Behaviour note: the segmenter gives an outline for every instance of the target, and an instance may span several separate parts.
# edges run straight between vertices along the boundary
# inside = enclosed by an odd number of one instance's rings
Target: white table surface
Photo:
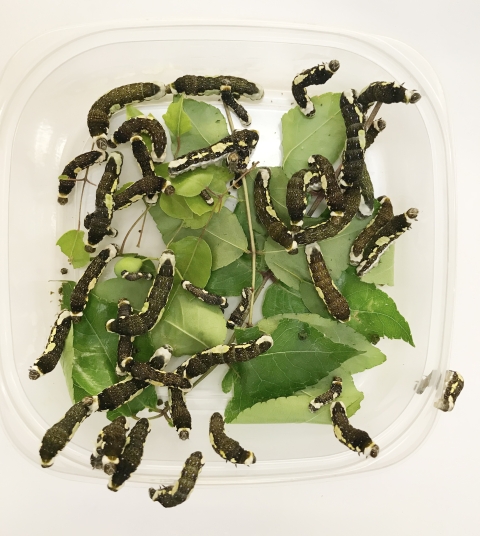
[[[466,387],[453,414],[441,414],[436,425],[421,447],[399,464],[373,473],[336,480],[243,487],[199,488],[181,509],[165,510],[145,499],[145,489],[128,485],[118,494],[106,493],[104,486],[60,479],[27,461],[13,446],[0,425],[0,535],[5,536],[27,535],[142,534],[236,535],[349,533],[356,536],[420,534],[437,535],[458,534],[464,536],[480,534],[480,467],[477,454],[480,437],[477,414],[480,371],[478,345],[480,285],[479,281],[478,206],[480,199],[479,131],[480,119],[479,31],[480,7],[478,0],[403,0],[398,2],[338,0],[329,2],[302,0],[294,2],[209,0],[205,3],[189,0],[167,4],[161,0],[143,0],[136,4],[128,0],[71,2],[52,0],[7,2],[3,0],[0,21],[0,71],[15,51],[33,37],[59,27],[103,20],[141,19],[156,20],[180,19],[182,15],[200,19],[235,19],[306,23],[383,35],[405,42],[422,54],[434,68],[443,86],[450,115],[456,169],[457,217],[457,260],[456,303],[450,366],[465,375]]]

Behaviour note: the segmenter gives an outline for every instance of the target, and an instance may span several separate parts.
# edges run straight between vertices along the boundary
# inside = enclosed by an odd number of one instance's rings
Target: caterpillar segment
[[[192,386],[189,380],[181,376],[175,372],[166,372],[162,370],[158,370],[149,363],[133,362],[129,365],[128,371],[134,379],[143,381],[156,386],[174,387],[183,391],[187,391],[191,390]]]
[[[175,256],[172,250],[165,250],[162,254],[160,258],[157,272],[141,310],[138,314],[132,314],[121,318],[111,319],[107,321],[106,326],[107,331],[117,333],[121,335],[137,336],[148,332],[154,327],[163,315],[173,283],[175,271]]]
[[[236,308],[231,314],[226,324],[228,329],[235,329],[236,326],[241,327],[244,323],[247,317],[250,308],[252,303],[253,295],[253,289],[250,287],[246,287],[242,289],[241,296],[241,300],[239,304]]]
[[[351,450],[359,454],[363,453],[366,457],[370,456],[375,459],[379,453],[379,447],[370,437],[367,432],[354,428],[349,421],[344,403],[340,401],[334,401],[331,405],[331,417],[335,435],[339,441],[345,445]]]
[[[345,204],[344,196],[336,178],[334,168],[328,159],[321,155],[311,155],[308,160],[309,166],[313,173],[309,186],[313,190],[323,189],[326,203],[330,213],[330,218],[338,217],[339,218],[344,216]]]
[[[88,232],[85,246],[85,250],[90,253],[95,252],[97,246],[106,235],[113,237],[117,235],[117,231],[111,227],[111,223],[114,210],[113,196],[117,189],[119,177],[123,163],[123,157],[121,153],[115,151],[110,154],[106,164],[104,172],[97,187],[95,202],[95,211],[84,218],[84,225]]]
[[[347,322],[350,318],[350,309],[347,301],[335,285],[330,275],[324,260],[319,246],[316,242],[305,247],[305,252],[310,273],[316,290],[319,296],[325,304],[328,311],[332,316],[340,322]]]
[[[175,190],[172,184],[161,176],[151,175],[138,180],[124,190],[120,192],[115,193],[113,197],[115,211],[124,209],[143,198],[145,198],[146,202],[153,203],[156,196],[162,193],[169,195],[173,194]]]
[[[385,225],[394,217],[393,208],[390,198],[386,196],[382,196],[376,199],[379,202],[380,206],[375,216],[356,238],[351,246],[350,255],[350,264],[356,266],[361,262],[364,250],[370,241],[383,226]]]
[[[182,469],[179,480],[172,485],[161,488],[157,490],[150,488],[149,491],[150,498],[154,501],[159,503],[166,508],[178,506],[187,500],[193,489],[204,464],[204,459],[201,451],[196,451],[188,457]]]
[[[254,151],[247,148],[239,148],[228,155],[226,159],[227,165],[230,171],[234,174],[234,178],[231,182],[231,186],[236,189],[241,188],[242,182],[238,179],[244,174],[247,169],[250,159],[251,152]]]
[[[278,217],[273,207],[269,190],[269,182],[272,174],[268,168],[263,168],[258,171],[254,183],[254,203],[258,219],[265,227],[270,237],[275,241],[284,247],[289,254],[297,254],[298,250],[296,236],[294,240],[293,234],[289,231],[285,225]]]
[[[144,142],[143,138],[139,135],[134,135],[131,139],[132,152],[142,173],[142,177],[150,176],[155,174],[155,169],[153,161],[147,147]]]
[[[127,440],[127,431],[130,430],[125,416],[119,416],[111,423],[103,428],[98,437],[94,452],[91,456],[90,461],[92,468],[103,470],[106,474],[110,476],[114,474]]]
[[[68,202],[68,196],[74,188],[77,181],[77,176],[82,170],[86,169],[95,164],[104,162],[108,156],[106,152],[101,150],[94,150],[79,155],[66,165],[59,177],[58,196],[57,200],[59,204],[64,205]]]
[[[304,169],[297,172],[288,181],[286,193],[286,204],[290,219],[291,226],[290,231],[293,235],[303,227],[303,220],[308,202],[307,196],[306,192],[313,174],[311,171]]]
[[[134,337],[126,335],[120,335],[117,347],[117,356],[116,373],[120,376],[126,376],[131,363],[133,362],[134,346],[133,347]],[[127,299],[119,299],[117,307],[117,319],[127,317],[133,313],[133,309],[130,303]]]
[[[115,472],[112,475],[108,484],[108,488],[112,491],[118,491],[123,485],[137,469],[141,462],[143,456],[146,439],[150,431],[149,421],[145,418],[140,418],[130,431],[126,440],[125,448],[120,456]]]
[[[51,330],[46,347],[43,353],[34,363],[29,370],[29,379],[34,380],[54,370],[62,354],[70,329],[72,322],[72,316],[70,311],[62,310],[57,317]]]
[[[185,400],[185,394],[180,389],[174,388],[169,388],[169,402],[171,410],[171,416],[173,424],[174,425],[181,440],[185,440],[189,439],[189,435],[192,427],[192,422],[191,415],[187,407]]]
[[[342,392],[342,379],[339,377],[333,377],[330,389],[314,398],[309,404],[309,410],[313,413],[317,411],[322,407],[333,402]]]
[[[357,212],[361,197],[361,192],[358,184],[346,189],[343,196],[345,205],[344,213],[343,217],[331,217],[327,220],[318,224],[304,228],[294,236],[296,241],[299,245],[305,245],[321,241],[336,235],[342,230],[348,226]]]
[[[309,97],[306,88],[312,85],[320,85],[326,83],[340,67],[340,63],[336,60],[331,60],[330,62],[321,64],[305,70],[295,76],[292,83],[292,94],[302,113],[307,117],[313,117],[316,111],[313,103]]]
[[[373,144],[379,133],[383,131],[386,127],[386,121],[381,118],[378,119],[373,121],[373,122],[370,126],[366,132],[365,149],[367,149]]]
[[[152,356],[149,361],[150,365],[155,369],[160,371],[168,364],[171,358],[173,349],[170,345],[166,344],[156,350]]]
[[[96,409],[96,405],[94,397],[86,397],[79,402],[73,405],[66,413],[63,418],[47,430],[42,440],[39,453],[42,467],[46,468],[52,465],[57,454],[65,448],[74,435],[81,423]]]
[[[444,381],[443,392],[441,398],[436,401],[434,405],[438,409],[445,412],[449,412],[454,409],[457,399],[464,387],[464,379],[457,371],[447,370]]]
[[[223,312],[228,306],[228,303],[226,298],[222,296],[209,292],[204,289],[194,286],[190,281],[184,280],[182,282],[182,288],[190,293],[200,300],[210,305],[214,305],[220,307]]]
[[[117,146],[108,139],[108,134],[111,116],[129,104],[160,99],[166,94],[166,87],[149,82],[144,83],[140,82],[121,86],[113,89],[102,96],[93,104],[88,113],[87,120],[87,125],[91,136],[98,147],[105,149],[109,145]]]
[[[220,94],[222,86],[226,85],[230,86],[233,97],[237,99],[243,97],[253,100],[258,100],[262,98],[264,94],[263,88],[260,86],[243,78],[228,75],[212,76],[206,76],[184,75],[176,80],[168,86],[168,91],[174,94],[180,94],[201,96],[205,95]]]
[[[209,205],[211,206],[214,204],[214,200],[211,196],[206,189],[203,189],[199,194],[202,199]]]
[[[130,272],[124,269],[121,273],[121,277],[126,280],[129,281],[136,281],[144,279],[145,280],[151,280],[153,276],[152,275],[151,273],[145,272]]]
[[[165,131],[163,127],[157,119],[143,115],[132,118],[124,122],[114,133],[111,140],[116,144],[122,144],[137,138],[139,135],[144,134],[148,135],[152,143],[152,149],[149,155],[153,161],[159,163],[164,161],[166,156],[167,139]]]
[[[72,291],[70,298],[70,307],[73,322],[80,322],[83,312],[87,304],[89,292],[93,289],[108,263],[118,255],[118,247],[114,244],[110,244],[97,255],[90,263]]]
[[[376,102],[380,102],[386,104],[398,103],[413,104],[417,102],[421,99],[420,93],[415,90],[409,90],[395,82],[373,82],[361,91],[358,98],[358,102],[363,108],[365,112]]]
[[[229,82],[226,78],[224,85],[220,86],[220,93],[222,101],[239,119],[243,126],[249,126],[251,123],[251,117],[243,106],[238,103],[233,94],[231,86],[230,87]]]
[[[346,144],[342,159],[342,165],[339,177],[341,186],[348,187],[360,180],[364,166],[364,153],[366,145],[366,141],[364,125],[364,115],[362,109],[357,100],[357,92],[352,89],[343,92],[340,98],[340,108],[346,127]]]
[[[253,452],[245,450],[244,448],[240,446],[239,442],[227,436],[225,432],[225,425],[224,420],[221,414],[217,412],[211,416],[209,428],[209,434],[210,442],[215,452],[218,454],[224,459],[234,464],[239,464],[250,465],[256,463],[256,458]]]
[[[361,276],[365,274],[378,264],[381,257],[394,241],[404,234],[404,232],[410,229],[412,223],[416,220],[419,210],[415,208],[411,208],[403,214],[395,216],[384,225],[370,240],[364,250],[362,255],[362,259],[359,263],[356,270],[357,275]]]
[[[212,367],[218,364],[228,364],[248,361],[268,351],[273,345],[273,340],[268,334],[247,343],[239,344],[222,344],[195,354],[176,369],[176,373],[190,380],[205,373]]]
[[[205,148],[190,152],[175,160],[171,161],[168,165],[168,171],[170,176],[175,176],[190,170],[219,161],[227,157],[231,153],[238,151],[251,153],[257,145],[259,138],[258,131],[245,129],[235,131],[229,136],[223,138],[214,144]]]

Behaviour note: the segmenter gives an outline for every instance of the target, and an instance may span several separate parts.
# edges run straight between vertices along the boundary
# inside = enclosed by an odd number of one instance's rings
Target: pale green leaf
[[[162,195],[159,202],[160,208],[169,216],[173,218],[184,219],[193,218],[193,213],[187,204],[184,197],[174,194],[172,195]]]
[[[212,253],[207,243],[200,238],[192,237],[186,237],[181,240],[170,244],[170,249],[172,249],[176,257],[176,271],[182,280],[188,280],[196,286],[203,288],[207,283],[211,274],[212,258]]]
[[[166,113],[162,116],[171,134],[172,138],[176,140],[181,136],[191,130],[192,126],[189,116],[184,112],[184,94],[180,95],[175,95],[172,102],[169,106]]]
[[[274,274],[276,278],[295,290],[299,290],[301,281],[311,281],[311,278],[304,251],[304,247],[299,247],[298,255],[289,255],[284,248],[269,237],[265,244],[265,261]]]
[[[84,250],[84,231],[70,230],[65,233],[57,240],[56,245],[58,245],[63,253],[67,256],[69,263],[75,268],[81,268],[90,262],[90,255]]]

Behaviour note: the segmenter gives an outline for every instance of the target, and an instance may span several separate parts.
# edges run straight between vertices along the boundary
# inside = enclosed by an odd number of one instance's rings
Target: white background
[[[236,2],[221,0],[166,2],[159,0],[126,1],[84,0],[76,3],[54,0],[7,2],[3,0],[0,21],[0,70],[16,51],[31,38],[59,27],[99,21],[140,19],[149,21],[187,18],[194,19],[228,19],[297,22],[383,35],[406,42],[424,56],[434,68],[444,89],[450,118],[456,169],[457,219],[457,270],[455,319],[450,367],[464,374],[466,387],[453,414],[441,414],[435,427],[421,447],[402,462],[392,467],[368,474],[336,480],[217,489],[198,488],[184,506],[168,511],[148,500],[144,487],[127,486],[118,494],[106,492],[105,486],[60,479],[32,464],[17,452],[0,426],[0,536],[111,534],[117,536],[147,533],[185,535],[234,535],[350,533],[356,536],[421,534],[432,535],[458,534],[464,536],[480,534],[480,472],[477,453],[480,442],[478,415],[480,364],[478,333],[480,316],[478,302],[480,297],[478,219],[480,196],[479,129],[480,121],[480,52],[479,39],[480,3],[476,0],[403,0],[396,2],[381,0],[337,0],[328,2],[304,0],[291,2],[247,0]]]

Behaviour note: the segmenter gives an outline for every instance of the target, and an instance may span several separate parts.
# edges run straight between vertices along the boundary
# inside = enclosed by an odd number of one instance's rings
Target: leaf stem
[[[146,208],[146,209],[144,213],[142,224],[138,240],[136,247],[139,248],[140,246],[143,235],[145,225],[146,221],[147,215],[151,207],[151,205],[146,205],[148,204],[144,201]]]
[[[90,167],[88,167],[85,174],[83,181],[81,194],[78,214],[77,231],[81,230],[80,229],[81,223],[81,212],[84,193],[85,187],[87,182],[89,182],[88,179],[88,175]],[[92,143],[91,150],[92,152],[94,148],[94,143]],[[94,183],[89,183],[92,184]]]
[[[229,126],[230,130],[230,134],[231,134],[235,131],[234,127],[230,111],[227,105],[223,101],[225,112]]]
[[[246,180],[243,177],[242,181],[244,192],[246,205],[246,209],[247,219],[250,237],[252,260],[252,283],[251,287],[253,292],[255,292],[256,266],[256,248],[253,230],[252,222],[249,199],[248,189]],[[249,311],[248,321],[247,325],[251,326],[253,322],[253,299]]]
[[[376,102],[376,103],[370,114],[365,122],[364,128],[366,132],[369,129],[372,124],[382,105],[382,102]]]

